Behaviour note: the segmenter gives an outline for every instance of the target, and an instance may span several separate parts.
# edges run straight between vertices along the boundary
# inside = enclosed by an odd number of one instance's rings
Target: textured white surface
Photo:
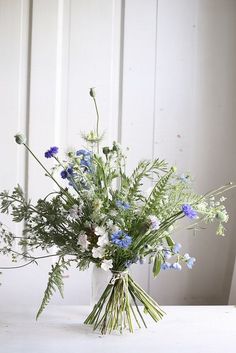
[[[122,336],[115,334],[104,336],[92,331],[91,328],[82,324],[90,309],[88,306],[49,306],[37,323],[35,317],[36,308],[0,309],[0,352],[9,353],[23,352],[28,353],[57,353],[68,352],[73,353],[77,352],[90,353],[94,352],[111,353],[127,352],[132,353],[148,352],[183,353],[188,352],[195,353],[235,353],[236,328],[236,308],[232,306],[169,306],[164,308],[167,314],[163,320],[157,324],[148,319],[148,329],[136,330],[134,334],[126,333]]]

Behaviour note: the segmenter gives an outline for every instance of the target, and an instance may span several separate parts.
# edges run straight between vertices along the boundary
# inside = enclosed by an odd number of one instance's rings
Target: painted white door
[[[88,93],[90,87],[96,87],[106,145],[116,139],[129,149],[128,169],[132,169],[140,159],[158,157],[165,158],[172,164],[177,164],[180,172],[191,171],[195,179],[196,189],[201,192],[236,178],[234,133],[236,125],[235,113],[236,103],[234,95],[236,87],[236,73],[235,69],[236,49],[234,34],[236,30],[236,2],[231,0],[61,0],[0,0],[0,117],[1,121],[0,138],[0,160],[1,164],[0,189],[10,189],[18,182],[24,186],[28,194],[33,200],[45,194],[52,186],[38,166],[13,140],[14,133],[21,130],[26,134],[30,145],[37,155],[43,158],[43,152],[52,144],[60,145],[61,152],[69,147],[79,148],[82,144],[81,133],[91,128],[95,122],[94,108]],[[161,273],[158,279],[153,281],[150,268],[148,264],[133,268],[134,277],[162,304],[217,304],[226,303],[228,299],[234,262],[236,221],[232,218],[228,227],[228,235],[226,239],[215,238],[212,226],[197,237],[185,233],[177,234],[177,240],[183,243],[184,250],[197,258],[196,267],[191,271]],[[46,260],[35,268],[29,267],[15,271],[4,271],[3,284],[0,289],[1,303],[38,304],[42,296],[51,262]],[[90,295],[90,271],[79,272],[74,268],[65,279],[65,303],[88,303]],[[230,213],[234,213],[236,199],[235,194],[228,202]],[[53,302],[63,303],[56,295]],[[7,261],[1,258],[0,265]],[[49,167],[51,161],[45,161]]]

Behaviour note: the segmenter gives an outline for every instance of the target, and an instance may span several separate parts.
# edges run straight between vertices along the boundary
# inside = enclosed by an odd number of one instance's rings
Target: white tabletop
[[[90,326],[86,326],[82,323],[91,308],[84,306],[55,306],[49,305],[39,320],[35,321],[36,309],[28,308],[0,308],[0,353],[81,353],[142,353],[161,352],[168,353],[172,352],[177,353],[236,353],[236,306],[173,306],[163,307],[167,314],[162,321],[157,324],[148,319],[148,329],[136,329],[134,333],[125,332],[122,336],[117,333],[110,335],[103,336],[97,332],[93,332]]]

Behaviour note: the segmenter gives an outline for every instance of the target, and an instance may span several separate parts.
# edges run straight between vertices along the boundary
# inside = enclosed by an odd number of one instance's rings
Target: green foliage
[[[36,321],[38,318],[44,310],[49,303],[52,296],[54,292],[55,292],[57,288],[59,292],[62,298],[63,298],[63,289],[64,285],[63,280],[63,273],[66,268],[67,270],[67,265],[63,258],[59,258],[58,262],[54,265],[52,265],[52,269],[49,273],[48,283],[46,288],[42,302],[36,316]]]

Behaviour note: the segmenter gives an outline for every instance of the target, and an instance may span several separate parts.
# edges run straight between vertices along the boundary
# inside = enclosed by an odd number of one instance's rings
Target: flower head
[[[108,235],[109,234],[105,233],[101,236],[99,236],[97,243],[98,246],[103,247],[107,245],[108,243],[109,245],[109,240]]]
[[[92,252],[92,256],[95,258],[102,258],[104,256],[105,250],[103,247],[93,247]]]
[[[78,245],[80,245],[82,249],[82,251],[84,251],[88,249],[88,245],[91,243],[87,240],[87,234],[85,233],[80,233],[79,236],[78,241]]]
[[[122,248],[127,248],[131,245],[132,241],[132,237],[120,230],[118,230],[118,231],[112,234],[111,239],[112,243]]]
[[[172,264],[171,267],[173,269],[178,270],[176,271],[181,271],[182,267],[178,262],[176,262]]]
[[[91,161],[92,152],[89,151],[84,149],[81,149],[76,152],[76,156],[80,157],[81,158],[80,161],[80,165],[86,169],[88,171],[90,170],[92,162]]]
[[[193,257],[191,258],[189,258],[187,262],[187,267],[190,269],[192,269],[193,266],[196,261],[197,260]]]
[[[161,268],[162,270],[166,270],[171,268],[171,264],[168,262],[164,262],[163,264],[162,262]]]
[[[119,208],[126,210],[130,208],[130,205],[127,203],[123,201],[119,200],[116,201],[116,206]]]
[[[186,204],[182,205],[182,210],[185,215],[186,216],[191,219],[193,219],[197,218],[197,213],[189,204]]]
[[[60,174],[63,179],[65,179],[71,176],[73,176],[73,169],[72,167],[68,167],[68,168],[62,171],[61,172]]]
[[[153,230],[158,230],[160,226],[160,222],[158,218],[154,215],[152,215],[148,216],[148,217],[150,224],[150,228]]]
[[[101,268],[105,271],[107,271],[113,267],[113,262],[111,258],[110,260],[104,259],[101,264]]]
[[[175,243],[172,250],[175,254],[179,253],[180,250],[182,246],[180,243],[176,243],[176,245]]]
[[[50,158],[54,156],[54,155],[58,153],[58,147],[54,146],[52,147],[48,150],[46,151],[44,155],[45,155],[46,158]]]
[[[164,250],[164,258],[166,259],[170,259],[172,255],[170,250]]]

